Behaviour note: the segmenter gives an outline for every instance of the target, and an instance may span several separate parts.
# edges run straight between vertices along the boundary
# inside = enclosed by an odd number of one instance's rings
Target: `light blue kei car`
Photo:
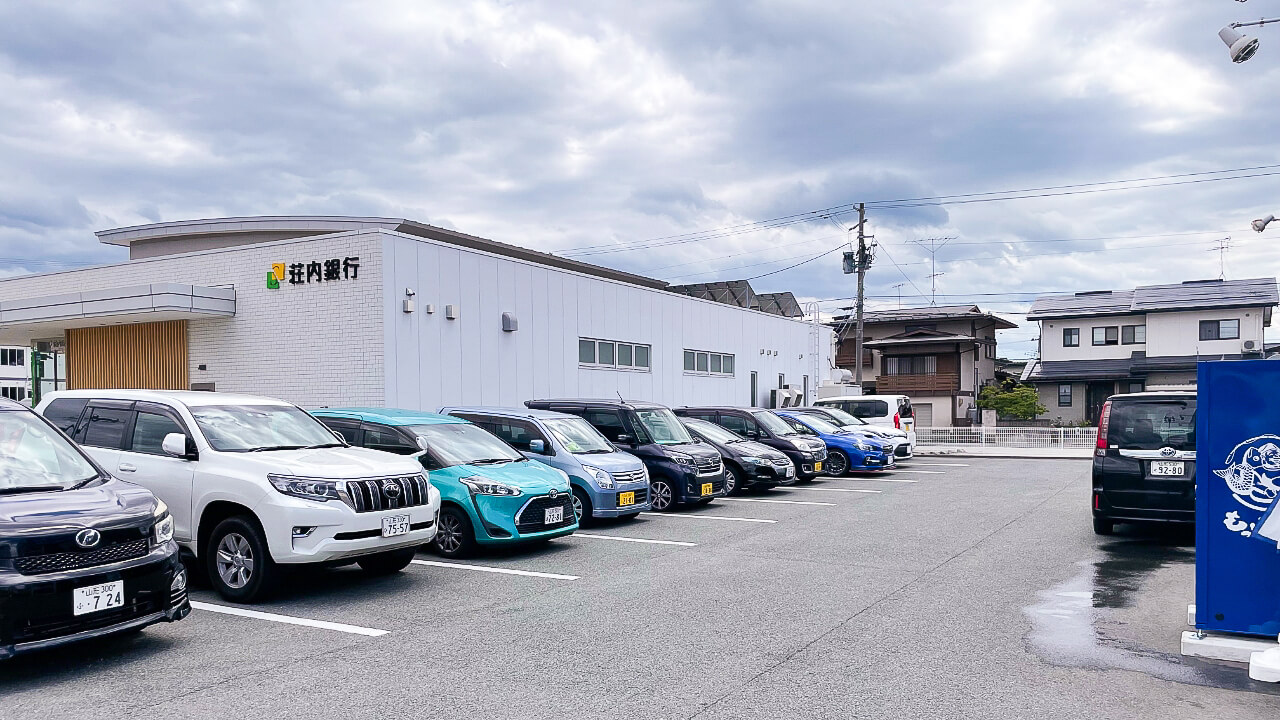
[[[643,462],[633,454],[621,452],[587,421],[575,415],[523,408],[469,407],[443,407],[440,412],[470,421],[506,441],[527,457],[563,471],[569,476],[574,509],[579,518],[634,518],[641,512],[650,510],[649,477]]]

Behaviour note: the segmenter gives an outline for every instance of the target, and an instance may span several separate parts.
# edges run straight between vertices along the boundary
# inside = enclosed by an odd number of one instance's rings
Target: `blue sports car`
[[[823,418],[814,414],[777,409],[776,413],[799,431],[816,435],[826,444],[828,452],[824,474],[831,476],[841,476],[850,471],[878,471],[893,467],[895,463],[893,445],[880,439],[838,427]]]

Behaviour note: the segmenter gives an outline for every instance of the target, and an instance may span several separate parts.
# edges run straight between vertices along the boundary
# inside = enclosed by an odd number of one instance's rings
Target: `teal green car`
[[[461,557],[476,551],[476,547],[544,540],[572,534],[578,527],[568,476],[563,472],[539,462],[530,461],[504,441],[468,421],[456,417],[419,411],[372,408],[326,409],[313,411],[315,416],[353,445],[401,454],[420,454],[431,484],[440,491],[442,504],[434,547],[445,557]]]

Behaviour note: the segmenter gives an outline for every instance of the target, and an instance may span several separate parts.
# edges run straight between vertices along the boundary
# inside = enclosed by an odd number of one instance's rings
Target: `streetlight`
[[[1275,220],[1275,216],[1270,214],[1262,218],[1251,221],[1251,226],[1255,231],[1260,233],[1263,232],[1270,223]]]
[[[1230,56],[1233,62],[1242,63],[1252,58],[1259,48],[1259,42],[1256,38],[1240,33],[1237,29],[1242,27],[1259,26],[1276,22],[1280,22],[1280,18],[1264,19],[1252,22],[1232,23],[1222,28],[1219,32],[1219,36],[1228,47]]]

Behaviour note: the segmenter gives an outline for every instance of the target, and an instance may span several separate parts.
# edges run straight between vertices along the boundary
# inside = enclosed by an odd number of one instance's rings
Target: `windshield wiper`
[[[45,485],[43,486],[20,486],[0,488],[0,494],[13,494],[33,492],[43,492],[67,489],[57,485]]]
[[[501,464],[518,461],[517,459],[507,458],[487,458],[489,459],[484,459],[469,461],[468,464],[477,465]]]
[[[335,447],[346,447],[341,443],[334,442],[330,443],[324,443],[304,446],[297,449],[317,449]]]
[[[96,480],[100,479],[101,475],[96,474],[92,476],[76,483],[65,489],[72,490],[81,488]]]
[[[283,450],[288,450],[305,449],[307,446],[297,445],[277,445],[275,446],[264,446],[252,448],[245,451],[246,452],[257,452]]]

